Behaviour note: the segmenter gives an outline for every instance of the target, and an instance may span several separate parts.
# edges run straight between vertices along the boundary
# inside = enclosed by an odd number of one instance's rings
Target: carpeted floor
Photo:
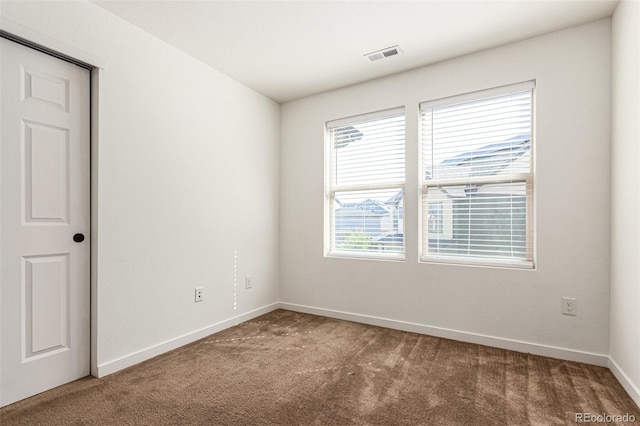
[[[102,379],[86,378],[0,409],[0,425],[11,425],[360,425],[546,425],[575,423],[576,413],[619,415],[630,414],[640,423],[640,411],[609,370],[603,368],[310,315],[278,310]]]

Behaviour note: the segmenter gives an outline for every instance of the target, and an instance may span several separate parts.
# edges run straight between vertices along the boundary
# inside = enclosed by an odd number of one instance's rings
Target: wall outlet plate
[[[562,297],[561,300],[561,314],[566,315],[576,316],[577,314],[577,299],[572,297]]]
[[[247,289],[251,289],[253,284],[253,280],[252,276],[246,276],[245,279],[245,288]]]
[[[203,301],[204,291],[204,287],[196,287],[195,290],[195,302],[199,302]]]

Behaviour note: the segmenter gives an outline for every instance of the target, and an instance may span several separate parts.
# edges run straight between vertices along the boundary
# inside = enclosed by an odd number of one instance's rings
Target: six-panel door
[[[0,261],[0,308],[0,407],[90,374],[89,305],[90,307],[89,238],[79,243],[73,240],[74,234],[81,233],[88,237],[90,228],[89,196],[90,98],[90,76],[88,70],[7,40],[0,38],[0,143],[0,219]]]

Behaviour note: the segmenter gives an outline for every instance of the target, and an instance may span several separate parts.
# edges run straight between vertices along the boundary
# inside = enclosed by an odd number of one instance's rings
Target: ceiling
[[[96,4],[278,102],[283,102],[411,69],[466,54],[611,16],[618,0],[572,0],[448,1],[232,1],[91,0]],[[399,44],[403,54],[372,62],[363,54]]]

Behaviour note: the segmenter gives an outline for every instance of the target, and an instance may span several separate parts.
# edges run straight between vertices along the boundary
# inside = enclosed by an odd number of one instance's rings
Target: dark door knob
[[[73,238],[74,242],[79,243],[84,241],[85,237],[82,233],[78,233],[73,236]]]

